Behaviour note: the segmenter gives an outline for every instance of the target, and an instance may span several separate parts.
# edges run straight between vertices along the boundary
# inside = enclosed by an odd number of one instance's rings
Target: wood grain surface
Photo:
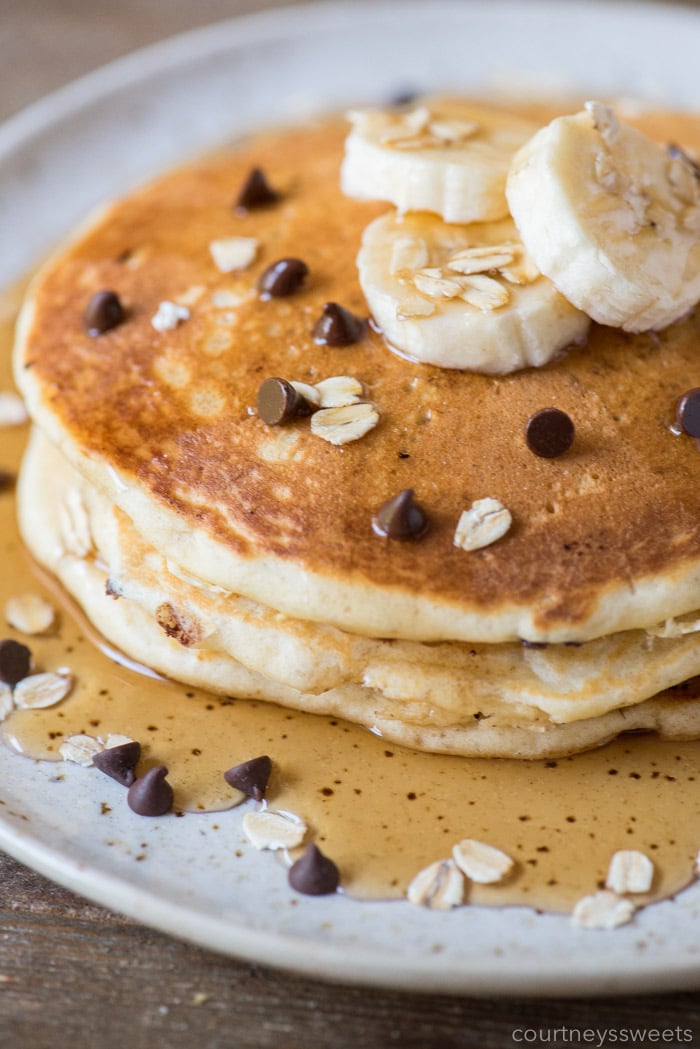
[[[585,1028],[636,1030],[635,1044],[690,1045],[700,1041],[700,995],[682,994],[590,1000],[489,1000],[388,992],[328,985],[215,955],[168,938],[96,906],[51,883],[0,853],[0,1049],[182,1049],[388,1049],[450,1049],[457,1046],[490,1049],[518,1045],[518,1032],[533,1031],[536,1037],[521,1035],[520,1045],[613,1044],[613,1039],[585,1042]],[[0,120],[65,82],[125,52],[190,27],[262,7],[282,6],[243,0],[0,0]],[[640,1037],[644,1029],[678,1029],[671,1041]]]

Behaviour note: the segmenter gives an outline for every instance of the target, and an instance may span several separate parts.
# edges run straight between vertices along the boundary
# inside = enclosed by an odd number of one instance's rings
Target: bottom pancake
[[[168,570],[165,560],[136,534],[127,518],[98,502],[92,506],[91,492],[49,443],[35,434],[24,464],[19,489],[20,521],[24,538],[37,560],[55,574],[100,633],[126,656],[166,676],[219,693],[265,700],[312,713],[338,716],[360,723],[389,740],[419,749],[470,756],[530,758],[560,756],[597,746],[626,731],[652,730],[669,739],[700,738],[700,703],[689,688],[631,699],[592,717],[581,716],[587,705],[577,700],[594,670],[600,679],[600,661],[615,660],[606,647],[618,653],[618,677],[673,685],[700,672],[700,650],[694,632],[661,638],[632,632],[576,648],[555,645],[530,651],[517,645],[424,645],[363,639],[314,624],[307,641],[315,663],[325,644],[331,687],[300,687],[260,669],[260,653],[286,647],[294,653],[303,650],[305,625],[248,602],[248,641],[260,642],[241,646],[245,661],[218,645],[232,630],[201,627],[213,607],[235,599],[235,595],[213,593]],[[133,576],[115,588],[113,562],[126,560],[129,552]],[[352,672],[352,659],[338,657],[344,646],[362,650],[361,673]],[[548,694],[555,699],[561,693],[558,711],[569,717],[558,722],[544,708]],[[538,704],[523,686],[528,674],[540,683]],[[198,607],[195,616],[182,615],[184,593]],[[140,600],[128,597],[129,584]],[[451,699],[445,704],[440,685]],[[155,613],[148,600],[159,602]],[[469,661],[482,667],[474,672]],[[461,696],[454,685],[461,680]]]

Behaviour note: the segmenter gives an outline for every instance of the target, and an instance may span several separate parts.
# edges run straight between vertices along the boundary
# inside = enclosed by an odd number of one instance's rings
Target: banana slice
[[[341,171],[341,187],[347,195],[355,198],[390,201],[401,211],[426,210],[440,215],[448,222],[488,221],[506,216],[505,180],[512,156],[537,130],[537,124],[495,109],[445,100],[406,111],[378,110],[353,112],[349,115],[353,126],[346,142],[345,156]]]
[[[679,149],[664,150],[635,129],[619,121],[610,107],[590,101],[582,113],[555,119],[520,150],[513,161],[506,188],[510,208],[523,241],[539,269],[551,279],[567,299],[598,322],[633,332],[662,328],[683,316],[700,299],[700,182],[695,164]]]
[[[367,226],[357,260],[360,282],[374,320],[392,348],[412,359],[445,367],[497,374],[507,373],[530,365],[541,366],[570,343],[584,338],[590,319],[570,305],[547,278],[541,276],[524,251],[512,219],[467,225],[449,224],[424,212],[400,216],[390,211]]]

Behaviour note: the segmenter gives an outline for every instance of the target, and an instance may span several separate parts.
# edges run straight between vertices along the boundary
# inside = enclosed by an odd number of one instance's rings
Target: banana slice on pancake
[[[583,112],[555,119],[532,138],[515,156],[507,182],[507,199],[520,235],[534,262],[570,302],[600,323],[633,332],[662,328],[683,316],[700,299],[700,181],[695,163],[678,148],[665,149],[621,121],[609,106],[590,101]]]
[[[445,221],[463,223],[495,220],[509,214],[504,185],[513,154],[537,131],[537,125],[525,119],[485,106],[445,101],[418,106],[406,111],[391,109],[358,111],[350,114],[352,129],[346,141],[346,150],[341,172],[342,190],[352,198],[391,201],[401,212],[426,210],[440,215]]]
[[[572,306],[534,266],[524,249],[512,220],[464,225],[450,224],[424,212],[400,216],[392,212],[378,218],[366,228],[357,261],[360,282],[374,321],[393,348],[412,359],[449,368],[503,374],[528,366],[541,366],[572,342],[585,338],[590,319]]]

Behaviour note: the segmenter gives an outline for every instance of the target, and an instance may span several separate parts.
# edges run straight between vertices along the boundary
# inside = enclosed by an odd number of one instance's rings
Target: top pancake
[[[83,473],[121,506],[152,544],[192,574],[290,614],[373,636],[473,640],[579,640],[652,624],[700,605],[700,453],[691,439],[670,432],[676,398],[699,383],[700,313],[657,334],[633,336],[594,326],[588,341],[547,366],[498,377],[448,371],[400,359],[371,330],[362,342],[342,349],[317,346],[310,331],[327,300],[367,313],[354,268],[361,232],[386,207],[347,200],[337,187],[345,124],[335,120],[265,136],[164,178],[109,208],[91,228],[45,266],[31,288],[19,327],[16,373],[34,418]],[[314,383],[336,374],[360,378],[381,413],[381,423],[365,437],[339,449],[312,435],[306,418],[272,429],[253,412],[260,383],[270,375]],[[513,513],[513,528],[492,546],[469,554],[452,544],[460,511],[484,496],[497,498]],[[371,530],[371,516],[384,501],[408,486],[430,517],[430,531],[419,541],[380,540]],[[577,426],[574,447],[558,460],[539,459],[524,444],[524,425],[532,413],[551,404],[568,412]],[[294,296],[262,302],[255,291],[258,276],[272,261],[298,255],[310,267],[306,286]],[[82,315],[91,294],[104,288],[116,290],[129,312],[124,324],[94,339],[85,334]],[[221,274],[209,254],[210,241],[236,235],[258,237],[261,246],[254,264],[241,274]],[[275,205],[238,216],[232,206],[242,181],[257,164],[283,196]],[[158,333],[149,322],[162,300],[186,301],[192,316],[175,330]],[[700,147],[700,121],[656,122],[662,138]]]

